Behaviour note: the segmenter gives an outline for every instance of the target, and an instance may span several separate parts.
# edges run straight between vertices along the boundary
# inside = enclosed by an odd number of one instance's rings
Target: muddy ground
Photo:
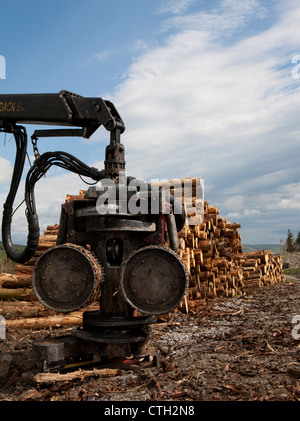
[[[150,344],[159,354],[160,365],[156,367],[125,370],[121,369],[111,377],[100,375],[92,377],[81,377],[72,381],[41,384],[37,382],[31,354],[33,340],[50,335],[54,337],[67,331],[60,328],[40,331],[7,329],[6,340],[0,341],[0,356],[5,356],[0,379],[0,401],[195,401],[298,401],[300,397],[300,279],[290,277],[286,282],[259,289],[245,292],[242,297],[194,301],[190,306],[188,315],[176,310],[170,319],[160,318],[152,327],[153,337]]]

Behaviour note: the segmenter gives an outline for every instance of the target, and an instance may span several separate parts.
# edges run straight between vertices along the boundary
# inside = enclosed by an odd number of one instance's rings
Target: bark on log
[[[19,288],[30,287],[32,283],[32,278],[31,274],[27,275],[6,274],[0,274],[0,287],[5,288]]]
[[[26,304],[28,305],[9,306],[3,306],[3,304],[0,308],[0,315],[4,316],[6,320],[10,319],[23,318],[35,318],[40,317],[51,316],[55,315],[55,312],[38,305],[38,303],[34,305]]]
[[[55,243],[57,239],[57,235],[53,235],[53,234],[51,235],[41,235],[39,239],[39,243],[51,242]]]
[[[45,328],[59,327],[64,326],[71,325],[76,326],[81,325],[82,321],[82,312],[75,312],[66,316],[56,315],[48,317],[30,318],[26,318],[11,320],[6,320],[6,326],[10,328],[38,329]]]
[[[24,265],[22,264],[17,264],[15,268],[15,274],[27,274],[27,275],[32,273],[33,267],[33,266]]]
[[[24,288],[12,289],[0,288],[0,300],[16,299],[19,300],[28,300],[26,301],[36,300],[35,294],[31,288]]]
[[[204,219],[197,225],[187,225],[178,233],[180,245],[180,256],[186,264],[190,280],[190,286],[193,290],[193,296],[195,296],[194,288],[198,288],[199,294],[203,297],[213,297],[217,295],[232,296],[242,293],[245,287],[255,282],[257,286],[261,286],[280,281],[283,277],[281,258],[274,258],[271,251],[261,250],[249,253],[243,253],[242,241],[239,231],[241,224],[235,222],[231,223],[219,215],[218,207],[208,205],[208,202],[204,202]],[[176,195],[176,186],[174,186],[174,195]]]
[[[0,304],[0,315],[3,315],[6,319],[21,318],[31,318],[55,316],[61,316],[64,314],[59,314],[43,306],[40,302],[16,301],[2,301]],[[98,303],[85,307],[82,311],[94,311],[99,309],[99,304]],[[81,311],[78,311],[79,316]]]

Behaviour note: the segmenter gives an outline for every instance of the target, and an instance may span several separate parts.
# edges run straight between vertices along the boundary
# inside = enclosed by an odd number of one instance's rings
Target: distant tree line
[[[297,237],[294,236],[294,235],[289,228],[288,231],[286,240],[285,245],[285,247],[287,252],[298,251],[300,251],[300,233],[299,231]]]

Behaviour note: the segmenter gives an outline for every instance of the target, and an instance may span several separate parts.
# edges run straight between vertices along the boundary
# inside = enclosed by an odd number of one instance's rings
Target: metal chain
[[[38,149],[37,142],[38,138],[34,136],[31,136],[31,140],[33,148],[33,152],[34,154],[35,160],[38,160],[40,158],[40,154]]]

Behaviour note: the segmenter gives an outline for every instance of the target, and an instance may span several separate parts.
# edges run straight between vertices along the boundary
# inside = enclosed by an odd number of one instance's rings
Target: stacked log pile
[[[47,250],[56,244],[58,229],[58,225],[49,225],[42,236],[40,236],[38,248],[32,259],[25,264],[16,264],[13,274],[5,273],[0,273],[0,315],[6,319],[6,326],[13,328],[38,329],[65,326],[79,326],[82,322],[82,311],[75,311],[67,315],[58,313],[48,309],[39,302],[34,294],[32,287],[32,273],[36,260]],[[98,304],[91,305],[83,310],[85,311],[98,309]]]
[[[25,264],[16,264],[13,273],[0,273],[0,316],[4,317],[6,321],[6,326],[14,328],[39,329],[45,327],[55,327],[69,325],[77,325],[81,323],[82,317],[82,312],[75,312],[67,316],[56,313],[44,307],[37,299],[32,288],[32,273],[36,260],[48,249],[56,244],[58,225],[49,225],[42,236],[40,236],[38,248],[32,259]]]
[[[16,264],[14,270],[14,274],[6,273],[0,273],[0,300],[16,299],[26,301],[34,301],[36,298],[32,289],[32,272],[36,261],[45,251],[56,244],[58,225],[49,226],[40,237],[38,248],[34,256],[29,261],[24,264]]]
[[[281,256],[273,256],[271,251],[262,250],[244,254],[240,232],[241,223],[231,223],[221,216],[219,210],[216,206],[211,206],[206,200],[202,204],[202,213],[197,204],[201,203],[202,198],[197,196],[197,184],[202,180],[198,179],[192,179],[192,188],[190,194],[182,194],[187,179],[177,180],[158,183],[162,188],[166,188],[178,198],[184,198],[184,203],[187,213],[187,223],[179,233],[179,253],[186,265],[189,275],[189,281],[188,300],[195,298],[212,298],[218,296],[235,296],[243,294],[245,290],[254,287],[262,287],[284,280]],[[195,207],[200,211],[200,219],[194,217]]]
[[[270,285],[275,283],[284,281],[283,270],[283,265],[281,256],[273,256],[272,251],[258,250],[260,251],[256,251],[245,253],[235,256],[235,259],[242,269],[243,270],[244,284],[246,288],[255,287],[262,287]]]
[[[239,225],[228,223],[225,219],[220,217],[216,218],[218,211],[215,207],[209,207],[206,202],[203,222],[199,225],[191,226],[185,226],[183,230],[179,233],[180,256],[186,264],[190,277],[189,284],[190,288],[189,292],[192,297],[211,298],[218,295],[231,296],[239,294],[244,283],[243,271],[238,262],[232,259],[232,255],[236,253],[242,253],[242,247],[240,237],[238,230]]]
[[[189,288],[182,304],[188,310],[188,301],[199,298],[212,298],[218,296],[229,297],[241,295],[250,287],[263,287],[284,280],[281,256],[273,256],[271,251],[262,250],[243,254],[241,236],[239,232],[240,224],[230,222],[220,215],[219,209],[197,196],[200,179],[189,179],[190,194],[182,194],[182,189],[187,179],[171,181],[164,183],[155,183],[165,188],[170,188],[171,193],[183,200],[187,215],[186,226],[178,233],[179,245],[178,253],[186,265],[189,275]],[[29,322],[24,319],[23,327],[34,326],[43,326],[43,317],[47,318],[47,323],[57,324],[78,324],[81,319],[82,312],[78,312],[57,318],[57,314],[46,309],[37,301],[31,286],[32,272],[35,263],[41,254],[56,244],[58,225],[48,226],[40,239],[38,249],[33,258],[24,265],[17,264],[13,274],[7,273],[0,274],[0,314],[12,319],[18,317],[37,318]],[[73,196],[68,195],[66,201],[82,199],[85,192],[80,190],[79,195]],[[201,213],[195,215],[195,209]]]

